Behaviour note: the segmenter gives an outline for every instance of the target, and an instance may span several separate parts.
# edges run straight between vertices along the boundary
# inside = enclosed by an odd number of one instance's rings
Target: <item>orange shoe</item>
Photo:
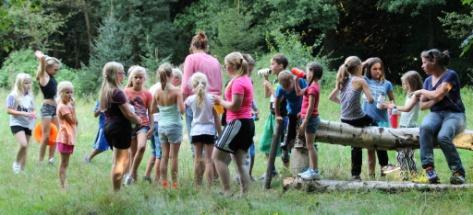
[[[177,182],[173,182],[172,187],[173,189],[177,189],[178,187]]]
[[[162,187],[166,189],[169,187],[168,181],[167,180],[163,180],[161,183]]]

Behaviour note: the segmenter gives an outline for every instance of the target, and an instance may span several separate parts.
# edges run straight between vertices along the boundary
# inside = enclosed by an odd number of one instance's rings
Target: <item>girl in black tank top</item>
[[[43,104],[41,108],[41,116],[42,120],[41,124],[42,134],[49,134],[50,132],[51,122],[58,128],[58,123],[56,115],[56,105],[54,99],[56,95],[57,89],[57,83],[54,77],[61,65],[60,61],[56,58],[45,55],[40,51],[36,51],[35,54],[39,62],[38,68],[37,70],[36,79],[39,83],[41,91],[44,96],[44,100]],[[55,140],[50,140],[48,135],[44,135],[41,139],[41,143],[39,159],[40,162],[44,160],[45,151],[47,146],[49,146],[49,156],[48,160],[50,164],[54,162]],[[44,86],[40,83],[46,83]]]

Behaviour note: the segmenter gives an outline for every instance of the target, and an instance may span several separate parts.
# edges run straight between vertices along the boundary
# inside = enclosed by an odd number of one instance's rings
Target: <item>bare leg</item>
[[[24,131],[20,131],[15,134],[15,137],[19,145],[19,149],[16,158],[16,163],[20,165],[21,167],[21,169],[23,169],[25,164],[26,158],[27,150],[29,139],[30,136],[27,136]]]
[[[118,149],[114,148],[113,151],[113,156],[112,171],[111,176],[112,174],[112,179],[113,187],[114,191],[119,191],[121,187],[121,182],[126,169],[129,165],[129,150],[127,149]]]
[[[318,160],[317,153],[314,148],[313,143],[315,138],[315,134],[313,133],[311,133],[305,132],[306,140],[306,145],[309,155],[309,164],[312,169],[318,169]]]
[[[208,183],[208,187],[210,188],[212,184],[214,176],[214,164],[212,159],[212,155],[213,149],[214,148],[213,144],[206,144],[204,145],[205,153],[205,172],[204,174],[207,179]]]
[[[42,133],[40,150],[39,151],[39,160],[40,162],[44,160],[45,152],[49,142],[50,124],[52,120],[51,118],[43,118],[41,122]]]
[[[89,162],[97,155],[103,152],[104,151],[97,150],[99,149],[94,149],[88,157],[87,155],[87,161]]]
[[[141,162],[146,148],[146,144],[147,138],[146,133],[143,132],[138,134],[137,135],[136,141],[137,145],[137,149],[135,154],[133,158],[131,173],[131,177],[136,180],[137,178],[137,171],[139,166]]]
[[[56,144],[52,144],[54,145],[49,145],[49,155],[48,160],[54,159],[56,148]],[[53,117],[51,121],[52,121],[58,130],[59,130],[59,124],[58,119],[57,117]]]
[[[240,176],[240,194],[242,195],[248,191],[249,183],[250,180],[249,175],[247,170],[244,166],[245,158],[247,156],[247,152],[246,152],[242,150],[238,150],[234,155],[236,167]]]
[[[220,179],[224,194],[228,196],[229,194],[230,196],[230,176],[228,167],[225,161],[229,155],[229,154],[216,148],[213,152],[212,157],[214,161],[215,167]]]
[[[202,164],[203,148],[203,143],[195,143],[193,144],[194,148],[194,182],[196,186],[196,187],[200,187],[202,185],[202,181],[204,170],[204,165]]]
[[[168,184],[167,170],[169,158],[170,148],[170,144],[168,143],[163,143],[161,144],[162,150],[162,157],[160,165],[160,177],[161,183],[163,186],[163,187],[167,188]]]
[[[147,162],[145,173],[145,177],[151,177],[151,173],[153,168],[155,164],[156,157],[154,156],[155,155],[151,156]]]
[[[170,152],[171,168],[171,175],[173,183],[173,187],[176,188],[178,183],[178,155],[180,147],[180,143],[175,143],[170,145]]]
[[[156,158],[155,165],[155,172],[156,174],[155,179],[155,183],[159,183],[160,179],[160,169],[161,159]]]
[[[66,181],[66,174],[69,162],[70,154],[60,153],[61,160],[60,164],[59,171],[60,184],[62,189],[66,189],[65,183]]]
[[[137,149],[137,140],[135,135],[134,137],[132,137],[130,144],[129,153],[130,151],[129,156],[130,156],[129,159],[130,160],[129,165],[126,169],[125,173],[127,173],[129,174],[132,167],[135,156]]]

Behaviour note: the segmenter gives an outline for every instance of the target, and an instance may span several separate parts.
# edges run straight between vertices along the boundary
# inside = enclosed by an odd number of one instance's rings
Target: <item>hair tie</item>
[[[347,68],[348,68],[348,66],[345,62],[344,67]]]

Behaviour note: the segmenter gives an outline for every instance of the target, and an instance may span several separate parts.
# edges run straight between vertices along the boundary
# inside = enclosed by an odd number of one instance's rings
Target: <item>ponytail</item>
[[[342,89],[345,84],[345,83],[348,78],[350,74],[348,72],[346,64],[342,64],[339,68],[336,77],[336,88],[340,90],[341,89]]]
[[[204,74],[200,72],[196,72],[191,78],[191,82],[193,90],[196,95],[196,101],[198,106],[202,106],[204,103],[206,96],[206,90],[208,83],[207,78]]]
[[[160,65],[157,71],[161,84],[162,91],[163,90],[165,90],[167,86],[168,78],[170,78],[172,75],[172,68],[171,64],[167,63],[163,63],[165,64]]]

